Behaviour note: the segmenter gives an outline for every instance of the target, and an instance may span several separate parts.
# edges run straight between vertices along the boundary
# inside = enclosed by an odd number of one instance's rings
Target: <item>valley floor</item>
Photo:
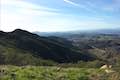
[[[98,68],[66,68],[50,66],[20,66],[22,67],[7,65],[1,65],[0,68],[0,80],[120,80],[120,77],[118,73],[117,72],[111,73],[107,73],[103,70],[101,70]]]

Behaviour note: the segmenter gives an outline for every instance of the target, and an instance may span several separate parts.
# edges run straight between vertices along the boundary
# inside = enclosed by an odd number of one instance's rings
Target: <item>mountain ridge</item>
[[[94,60],[96,59],[94,55],[89,54],[85,54],[81,52],[78,52],[72,49],[72,45],[71,48],[69,45],[71,44],[64,44],[68,42],[67,41],[66,39],[64,43],[64,39],[60,39],[62,40],[60,41],[58,41],[59,39],[60,40],[59,37],[58,40],[57,39],[52,37],[42,37],[37,35],[24,30],[18,29],[17,29],[12,32],[2,32],[1,30],[0,35],[0,46],[2,47],[1,50],[0,50],[1,52],[3,47],[3,51],[7,53],[2,53],[0,54],[4,56],[2,57],[6,57],[5,54],[8,54],[10,57],[9,53],[9,49],[12,49],[13,53],[11,52],[12,54],[17,56],[16,54],[19,53],[20,56],[21,52],[21,51],[29,53],[27,54],[28,56],[30,52],[30,56],[31,56],[38,59],[41,58],[39,59],[49,60],[61,63],[73,62],[77,62],[77,61],[81,60],[85,61]],[[5,47],[6,49],[6,50],[4,49]],[[16,52],[18,53],[15,53]]]

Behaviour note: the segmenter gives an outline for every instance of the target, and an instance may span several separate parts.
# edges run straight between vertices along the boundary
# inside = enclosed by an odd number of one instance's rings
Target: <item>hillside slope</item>
[[[88,53],[96,55],[98,57],[105,62],[110,64],[114,64],[119,63],[120,53],[120,30],[112,29],[114,30],[98,30],[94,31],[82,32],[78,31],[74,32],[76,31],[70,32],[53,33],[49,33],[48,32],[48,36],[52,36],[61,37],[66,39],[71,42],[73,46],[77,48],[78,51],[82,51],[84,53]],[[40,34],[37,32],[36,34],[40,35],[44,35],[47,36],[47,34],[44,33]]]
[[[29,32],[22,30],[18,29],[12,32],[8,32],[8,33],[0,31],[0,55],[1,59],[0,61],[1,65],[2,63],[6,64],[6,62],[16,64],[18,62],[19,65],[19,62],[28,60],[29,61],[25,63],[31,62],[29,63],[34,63],[34,61],[37,61],[39,64],[39,61],[43,60],[44,63],[44,60],[48,60],[57,62],[61,63],[72,62],[76,62],[80,60],[87,61],[91,60],[95,60],[97,58],[93,55],[89,54],[85,53],[85,54],[81,52],[78,52],[72,49],[72,45],[71,47],[70,44],[64,44],[67,43],[67,40],[65,40],[57,38],[57,39],[53,37],[41,37],[35,34],[33,34]],[[19,61],[16,61],[17,60]]]

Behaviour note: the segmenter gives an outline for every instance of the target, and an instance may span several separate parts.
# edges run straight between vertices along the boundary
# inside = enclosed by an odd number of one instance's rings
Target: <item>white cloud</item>
[[[27,2],[23,0],[1,0],[1,6],[4,6],[2,7],[3,9],[6,5],[8,8],[12,6],[12,8],[13,8],[20,13],[23,13],[29,15],[30,14],[31,16],[32,12],[35,16],[35,14],[38,15],[45,16],[43,15],[47,16],[48,14],[48,16],[52,15],[56,15],[60,13],[57,13],[58,9],[49,8],[34,4]]]
[[[64,2],[65,2],[78,7],[82,7],[80,5],[69,0],[64,0]]]
[[[120,0],[110,0],[109,2],[106,0],[64,0],[64,2],[65,2],[72,5],[83,9],[91,12],[96,13],[97,11],[101,11],[112,12],[112,13],[115,12],[119,12],[120,10]]]
[[[41,6],[36,4],[30,3],[26,1],[22,0],[1,0],[1,5],[6,5],[10,6],[10,5],[21,8],[24,8],[38,10],[42,10],[55,11],[59,11],[56,9],[50,8]]]
[[[103,20],[104,16],[102,19],[94,17],[92,17],[96,19],[91,19],[91,17],[82,16],[82,17],[75,15],[63,14],[58,13],[59,11],[60,10],[45,7],[38,5],[27,2],[23,0],[2,0],[2,9],[0,15],[1,21],[1,25],[2,30],[9,31],[13,30],[17,28],[20,28],[25,29],[31,31],[60,31],[75,30],[82,29],[80,30],[89,29],[93,29],[106,28],[119,25],[119,22],[118,24],[114,23],[108,23]],[[72,2],[68,0],[63,0],[66,2],[74,6],[79,7],[80,7],[87,10],[86,4],[85,6],[77,4],[77,3]],[[90,4],[89,2],[88,4],[92,6],[91,2]],[[6,7],[8,8],[5,8]]]
[[[64,16],[56,17],[57,18],[50,16],[52,17],[42,17],[34,16],[34,18],[29,16],[25,16],[12,14],[4,14],[2,17],[2,26],[5,26],[0,28],[2,28],[2,30],[9,31],[13,30],[17,28],[19,28],[31,31],[41,31],[45,32],[48,31],[62,31],[77,30],[83,30],[98,29],[110,28],[114,26],[118,26],[120,24],[118,23],[119,24],[113,23],[111,21],[111,23],[100,20],[93,19],[89,20],[91,19],[87,20],[79,19],[74,18],[74,19],[69,16],[69,18]]]
[[[30,15],[35,16],[33,15],[40,16],[51,16],[60,15],[60,13],[48,11],[42,10],[35,10],[31,9],[27,8],[29,9],[25,8],[27,9],[19,9],[19,11],[18,12],[23,14],[26,15]]]
[[[93,7],[94,5],[88,1],[87,0],[85,4],[79,3],[79,4],[70,0],[64,0],[64,2],[65,2],[72,5],[77,7],[91,12],[96,13],[96,12],[93,8],[92,10]],[[92,8],[90,8],[91,6]]]
[[[35,22],[37,18],[40,18],[37,20],[41,20],[41,17],[43,17],[59,15],[60,14],[56,12],[58,11],[57,9],[49,8],[34,4],[27,2],[23,0],[1,0],[1,4],[0,17],[0,21],[1,19],[0,23],[1,29],[6,31],[10,31],[15,29],[18,28],[26,29],[32,31],[35,29],[35,30],[37,29],[33,26],[36,26],[36,23]],[[37,24],[39,24],[39,27],[40,25],[39,21]],[[35,17],[36,19],[34,19]]]
[[[94,3],[89,2],[91,1],[86,0],[84,4],[83,5],[82,1],[78,3],[74,2],[70,0],[65,0],[63,1],[74,6],[79,7],[86,9],[89,9],[86,7],[96,7],[92,4]],[[83,0],[83,2],[84,2],[84,1]]]

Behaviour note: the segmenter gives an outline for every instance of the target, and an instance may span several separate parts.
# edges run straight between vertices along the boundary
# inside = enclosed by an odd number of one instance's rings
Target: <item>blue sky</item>
[[[120,0],[0,0],[0,20],[1,18],[0,25],[2,30],[7,31],[11,31],[17,28],[19,28],[31,31],[51,32],[62,31],[81,30],[86,30],[105,29],[111,29],[115,28],[120,29]]]

